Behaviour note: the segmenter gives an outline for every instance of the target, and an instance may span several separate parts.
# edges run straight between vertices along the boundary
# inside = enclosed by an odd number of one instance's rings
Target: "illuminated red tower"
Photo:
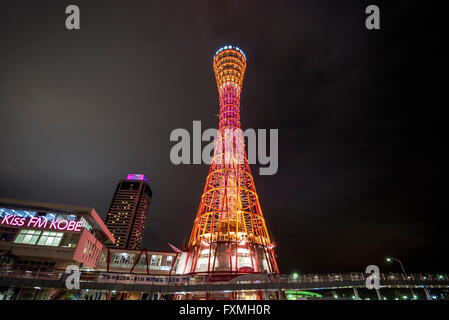
[[[274,245],[269,237],[245,151],[243,135],[241,131],[240,116],[240,98],[243,80],[246,67],[246,57],[241,49],[231,46],[226,46],[219,49],[213,59],[213,67],[218,87],[220,107],[219,127],[212,161],[191,235],[188,246],[188,254],[184,273],[226,274],[255,273],[260,272],[279,273],[273,249]]]

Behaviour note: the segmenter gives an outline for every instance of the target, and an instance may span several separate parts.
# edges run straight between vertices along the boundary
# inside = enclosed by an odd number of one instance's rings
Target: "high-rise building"
[[[188,245],[188,252],[184,266],[184,273],[226,274],[257,273],[279,273],[273,248],[274,244],[270,239],[246,155],[240,121],[240,98],[243,80],[246,67],[246,57],[241,49],[231,46],[226,46],[218,50],[213,60],[213,67],[218,88],[220,106],[219,127],[213,157],[201,200]]]
[[[115,192],[104,222],[115,238],[115,243],[109,247],[125,249],[140,250],[152,197],[152,191],[144,174],[128,174],[127,179],[120,180]]]

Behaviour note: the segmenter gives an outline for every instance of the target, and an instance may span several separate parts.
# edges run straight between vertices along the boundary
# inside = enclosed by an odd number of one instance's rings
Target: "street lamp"
[[[407,278],[407,277],[404,267],[402,263],[399,259],[391,257],[387,257],[386,260],[388,262],[390,262],[395,261],[399,263],[401,267],[405,277]],[[410,289],[412,294],[412,298],[413,297],[417,296],[415,295],[413,290],[411,286]]]

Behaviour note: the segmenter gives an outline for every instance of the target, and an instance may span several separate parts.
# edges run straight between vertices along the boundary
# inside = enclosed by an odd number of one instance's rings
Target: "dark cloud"
[[[169,133],[176,128],[191,129],[193,120],[202,120],[203,128],[216,127],[218,108],[217,92],[211,62],[216,49],[225,44],[235,44],[245,50],[248,60],[241,105],[242,125],[246,128],[279,128],[279,172],[273,176],[255,176],[256,186],[272,237],[276,241],[281,272],[361,271],[369,264],[380,264],[384,256],[391,254],[402,259],[411,270],[445,271],[449,266],[441,254],[447,247],[445,185],[446,160],[444,134],[443,97],[447,82],[439,80],[447,73],[447,60],[443,52],[442,22],[432,8],[406,1],[381,1],[382,31],[367,31],[364,26],[366,1],[310,1],[254,1],[181,1],[164,3],[145,1],[78,1],[81,11],[81,31],[64,30],[66,1],[1,1],[0,32],[2,47],[0,54],[0,143],[2,150],[0,173],[0,195],[8,197],[94,206],[103,217],[118,181],[129,172],[144,172],[149,178],[154,194],[145,240],[145,247],[168,250],[167,241],[179,246],[188,239],[208,170],[207,165],[173,166],[169,159]]]

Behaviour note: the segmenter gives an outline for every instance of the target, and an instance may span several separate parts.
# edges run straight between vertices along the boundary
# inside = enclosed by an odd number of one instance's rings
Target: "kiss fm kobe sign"
[[[71,231],[80,232],[82,227],[83,222],[81,221],[55,220],[51,221],[38,217],[25,218],[7,214],[2,218],[0,223],[4,225],[23,227],[21,226],[36,228],[53,230],[64,231]]]

